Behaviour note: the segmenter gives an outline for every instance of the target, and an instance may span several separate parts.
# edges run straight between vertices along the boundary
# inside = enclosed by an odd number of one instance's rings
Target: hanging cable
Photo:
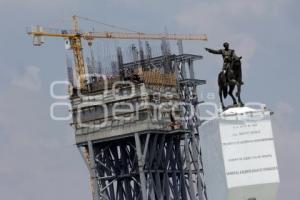
[[[80,19],[92,22],[103,25],[109,27],[117,29],[129,31],[129,32],[140,33],[140,32],[130,29],[122,27],[115,25],[104,23],[100,21],[92,19],[85,17],[79,16],[75,16],[78,17]]]

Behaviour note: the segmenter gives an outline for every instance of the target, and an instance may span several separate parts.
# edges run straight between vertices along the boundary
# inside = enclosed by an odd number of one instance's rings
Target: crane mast
[[[83,49],[80,35],[78,36],[76,36],[69,38],[73,52],[75,64],[75,68],[77,76],[78,76],[80,85],[80,89],[84,89],[86,80],[85,75],[86,74],[85,69],[83,53]]]
[[[36,46],[40,46],[44,43],[43,41],[43,37],[55,37],[67,39],[69,40],[71,48],[73,52],[74,58],[76,75],[79,81],[79,89],[86,89],[86,76],[84,59],[83,52],[82,39],[89,41],[89,42],[96,39],[130,39],[153,40],[160,40],[164,39],[171,40],[207,40],[207,36],[204,34],[153,34],[137,32],[138,33],[118,32],[81,32],[79,25],[78,18],[75,14],[72,18],[72,30],[45,29],[41,26],[37,26],[32,30],[26,32],[33,37],[34,45]]]

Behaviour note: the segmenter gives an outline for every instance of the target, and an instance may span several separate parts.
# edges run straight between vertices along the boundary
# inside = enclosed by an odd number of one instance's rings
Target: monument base
[[[206,185],[207,189],[207,195],[209,200],[276,200],[277,190],[279,182],[279,177],[272,130],[271,124],[270,111],[263,109],[259,110],[245,107],[239,108],[231,108],[223,112],[215,119],[205,122],[200,128],[200,141]]]

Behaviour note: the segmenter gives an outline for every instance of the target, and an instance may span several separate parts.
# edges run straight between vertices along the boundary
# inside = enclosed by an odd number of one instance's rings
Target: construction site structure
[[[48,31],[40,26],[27,33],[33,36],[35,45],[42,45],[44,36],[67,38],[67,45],[73,50],[75,67],[75,77],[72,72],[72,64],[68,61],[68,74],[70,82],[70,101],[72,106],[73,124],[75,131],[76,144],[88,167],[91,179],[92,192],[94,200],[107,199],[118,200],[125,199],[129,200],[138,199],[145,200],[149,199],[200,200],[207,199],[198,129],[202,122],[199,116],[197,107],[201,102],[197,95],[197,86],[205,84],[205,80],[200,80],[195,77],[194,66],[195,61],[202,59],[202,56],[183,53],[182,40],[207,40],[205,35],[146,34],[142,33],[121,33],[105,32],[101,33],[81,32],[76,17],[73,17],[74,23],[74,31]],[[90,43],[97,38],[139,39],[139,47],[131,46],[132,54],[132,61],[125,63],[121,47],[117,47],[117,60],[111,62],[111,71],[110,75],[102,73],[103,68],[101,64],[97,65],[92,51],[90,60],[87,60],[85,65],[81,40],[85,39]],[[161,55],[153,58],[149,42],[145,42],[146,53],[140,40],[153,40],[162,40]],[[178,55],[172,54],[168,40],[177,40],[179,51]]]
[[[37,46],[41,46],[44,42],[44,37],[57,37],[66,39],[66,43],[69,49],[73,51],[76,73],[79,80],[79,89],[86,89],[86,74],[84,59],[83,54],[83,50],[82,39],[87,40],[91,44],[92,41],[96,39],[128,39],[151,40],[202,40],[206,41],[208,37],[204,34],[196,35],[186,34],[188,35],[168,34],[147,34],[139,32],[132,33],[124,32],[84,32],[80,30],[78,20],[78,16],[73,16],[72,19],[73,30],[65,30],[49,28],[45,28],[39,25],[34,27],[30,30],[28,30],[28,34],[33,37],[33,45]]]

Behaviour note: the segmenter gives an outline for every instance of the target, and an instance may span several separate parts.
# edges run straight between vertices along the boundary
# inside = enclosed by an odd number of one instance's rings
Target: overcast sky
[[[166,26],[168,32],[185,33],[208,33],[209,42],[184,42],[185,52],[205,55],[204,59],[195,66],[198,78],[206,79],[209,83],[202,87],[203,99],[208,92],[216,92],[216,76],[222,65],[222,58],[204,52],[203,47],[221,48],[224,41],[228,41],[237,54],[243,56],[244,84],[242,96],[245,102],[261,101],[275,112],[273,123],[281,180],[278,199],[300,200],[300,161],[299,157],[300,135],[300,118],[297,114],[300,110],[298,104],[300,95],[299,91],[300,15],[300,2],[296,0],[193,0],[180,1],[178,0],[152,1],[132,0],[104,0],[100,1],[90,0],[83,1],[75,0],[0,0],[0,71],[0,198],[7,200],[61,200],[65,199],[80,200],[91,199],[88,182],[87,170],[74,144],[73,130],[69,126],[69,122],[59,122],[51,120],[49,113],[50,105],[57,100],[51,98],[49,88],[52,81],[66,79],[65,52],[62,39],[46,39],[46,45],[39,48],[33,47],[31,38],[26,35],[26,27],[37,24],[61,28],[70,25],[70,17],[75,14],[144,32],[164,32]],[[102,26],[91,26],[84,24],[88,28],[94,28],[100,31],[109,30]]]

